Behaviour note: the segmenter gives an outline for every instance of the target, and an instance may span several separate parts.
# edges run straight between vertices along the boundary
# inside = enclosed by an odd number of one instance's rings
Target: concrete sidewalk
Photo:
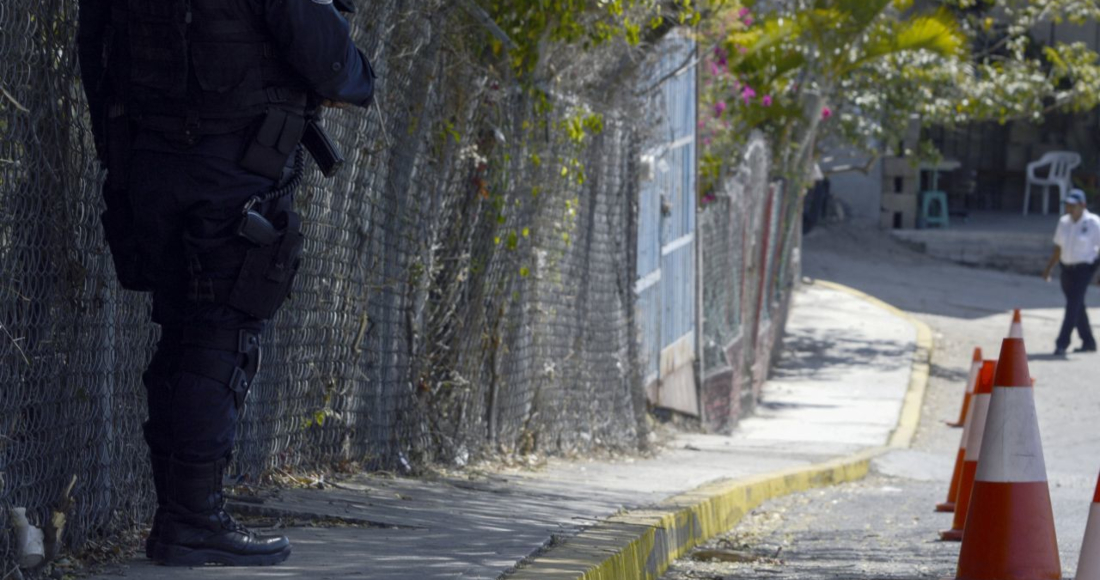
[[[282,566],[254,569],[224,568],[183,569],[158,567],[141,558],[110,567],[94,577],[163,580],[205,578],[369,578],[373,579],[498,578],[520,566],[515,578],[575,578],[598,570],[601,578],[654,578],[689,545],[732,526],[744,513],[767,498],[810,487],[863,477],[874,449],[887,445],[892,436],[906,444],[919,412],[928,337],[911,318],[847,291],[816,284],[797,292],[781,357],[764,391],[760,408],[730,436],[677,434],[656,457],[582,461],[554,460],[538,471],[504,470],[494,474],[425,481],[362,474],[339,481],[325,489],[282,490],[258,503],[241,506],[254,514],[314,523],[284,529],[294,543],[294,555]]]

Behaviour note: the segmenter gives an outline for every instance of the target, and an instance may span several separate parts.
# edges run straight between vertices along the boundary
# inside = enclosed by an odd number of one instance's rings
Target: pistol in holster
[[[300,267],[300,258],[304,244],[300,216],[292,210],[282,211],[271,221],[255,209],[247,207],[237,229],[237,235],[250,243],[244,262],[228,297],[228,305],[261,319],[271,318],[290,295],[295,277]]]

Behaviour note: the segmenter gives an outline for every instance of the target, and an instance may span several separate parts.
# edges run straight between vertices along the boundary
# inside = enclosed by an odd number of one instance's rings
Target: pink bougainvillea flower
[[[705,146],[710,146],[712,142],[710,137],[706,137],[703,141]]]
[[[828,107],[824,107],[821,113],[823,121],[828,119],[833,115],[833,111]]]
[[[743,46],[740,46],[738,47],[739,51],[742,55],[747,53],[748,51],[747,47]]]
[[[739,12],[739,18],[743,19],[749,16],[750,16],[751,12],[749,8],[747,7],[742,7]]]
[[[719,66],[724,67],[728,66],[728,53],[723,47],[719,46],[714,49],[714,55],[717,62]]]
[[[710,72],[712,76],[719,76],[720,72],[719,64],[713,61],[709,63],[710,68]]]
[[[742,89],[741,96],[744,101],[746,105],[756,96],[756,91],[749,86],[746,86]]]
[[[743,21],[746,27],[751,27],[754,21],[752,17],[745,17]]]
[[[720,117],[724,113],[728,106],[725,101],[719,101],[714,104],[715,116]]]
[[[769,95],[765,95],[762,99],[762,106],[767,107],[771,106],[772,102],[772,97]]]

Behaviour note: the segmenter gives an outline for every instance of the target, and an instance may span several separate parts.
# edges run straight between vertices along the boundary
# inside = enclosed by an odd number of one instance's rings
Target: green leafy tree
[[[534,73],[552,43],[577,44],[590,48],[621,38],[633,45],[639,44],[654,31],[663,31],[676,24],[697,24],[709,7],[723,5],[725,0],[602,0],[594,2],[589,0],[482,0],[483,7],[515,44],[508,53],[513,65],[521,73]],[[498,39],[493,46],[495,52],[500,53],[507,47]]]
[[[1082,23],[1100,20],[1100,4],[1093,0],[945,0],[916,7],[913,0],[774,0],[760,16],[753,13],[766,3],[745,0],[745,6],[729,7],[726,13],[703,24],[704,39],[711,51],[704,66],[702,183],[705,203],[728,166],[739,157],[740,145],[754,128],[769,134],[773,148],[773,172],[785,178],[798,203],[788,203],[780,235],[790,239],[799,229],[802,199],[819,145],[827,138],[876,154],[896,144],[916,117],[926,126],[1026,119],[1036,123],[1053,111],[1088,111],[1100,105],[1100,59],[1094,50],[1081,43],[1038,43],[1030,34],[1043,21]],[[919,157],[938,156],[934,148],[925,143],[914,153]]]
[[[1036,41],[1030,33],[1044,23],[1086,24],[1100,19],[1100,4],[1093,0],[951,0],[945,3],[959,18],[961,27],[972,40],[974,55],[968,67],[953,72],[954,103],[941,100],[930,103],[919,111],[929,122],[952,123],[993,120],[1004,122],[1023,119],[1038,122],[1047,114],[1058,110],[1076,112],[1090,110],[1100,105],[1100,71],[1096,52],[1083,43],[1056,42],[1046,45]]]
[[[966,54],[966,38],[954,16],[945,9],[931,12],[906,10],[893,0],[820,0],[790,3],[756,20],[750,5],[738,8],[735,22],[721,22],[705,85],[710,118],[705,121],[704,179],[716,180],[726,160],[734,157],[740,142],[752,129],[760,129],[772,137],[777,172],[784,177],[802,182],[822,129],[836,125],[837,114],[874,119],[881,125],[901,125],[916,105],[894,106],[906,74],[897,72],[924,59],[961,62]],[[851,137],[865,141],[880,132],[861,127]],[[875,114],[881,111],[893,117],[885,120]]]
[[[915,8],[913,0],[789,0],[766,3],[770,10],[755,21],[752,2],[704,25],[704,35],[715,48],[706,72],[704,101],[711,109],[703,128],[708,142],[703,171],[712,183],[750,129],[760,129],[772,136],[780,175],[802,181],[824,136],[836,136],[857,148],[874,149],[898,139],[916,114],[925,125],[951,125],[984,121],[1039,120],[1055,110],[1084,111],[1100,106],[1100,68],[1096,52],[1081,43],[1038,44],[1030,34],[1043,21],[1082,23],[1100,19],[1100,5],[1094,0],[945,0],[932,8]]]

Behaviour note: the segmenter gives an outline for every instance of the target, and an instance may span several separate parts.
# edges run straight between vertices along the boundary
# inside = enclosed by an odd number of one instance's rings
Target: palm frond
[[[831,4],[838,10],[848,15],[847,19],[852,27],[859,30],[865,30],[875,21],[884,10],[892,4],[893,0],[832,0]]]
[[[798,23],[789,18],[785,19],[768,18],[758,26],[748,31],[731,34],[728,41],[731,52],[731,65],[735,65],[741,61],[750,59],[757,55],[782,44],[799,34]]]
[[[903,52],[926,51],[945,57],[960,57],[966,52],[966,38],[954,17],[945,11],[941,11],[934,14],[917,16],[904,20],[885,24],[878,30],[870,34],[871,38],[862,46],[857,58],[841,67],[841,73],[849,72],[871,62],[886,56]]]

